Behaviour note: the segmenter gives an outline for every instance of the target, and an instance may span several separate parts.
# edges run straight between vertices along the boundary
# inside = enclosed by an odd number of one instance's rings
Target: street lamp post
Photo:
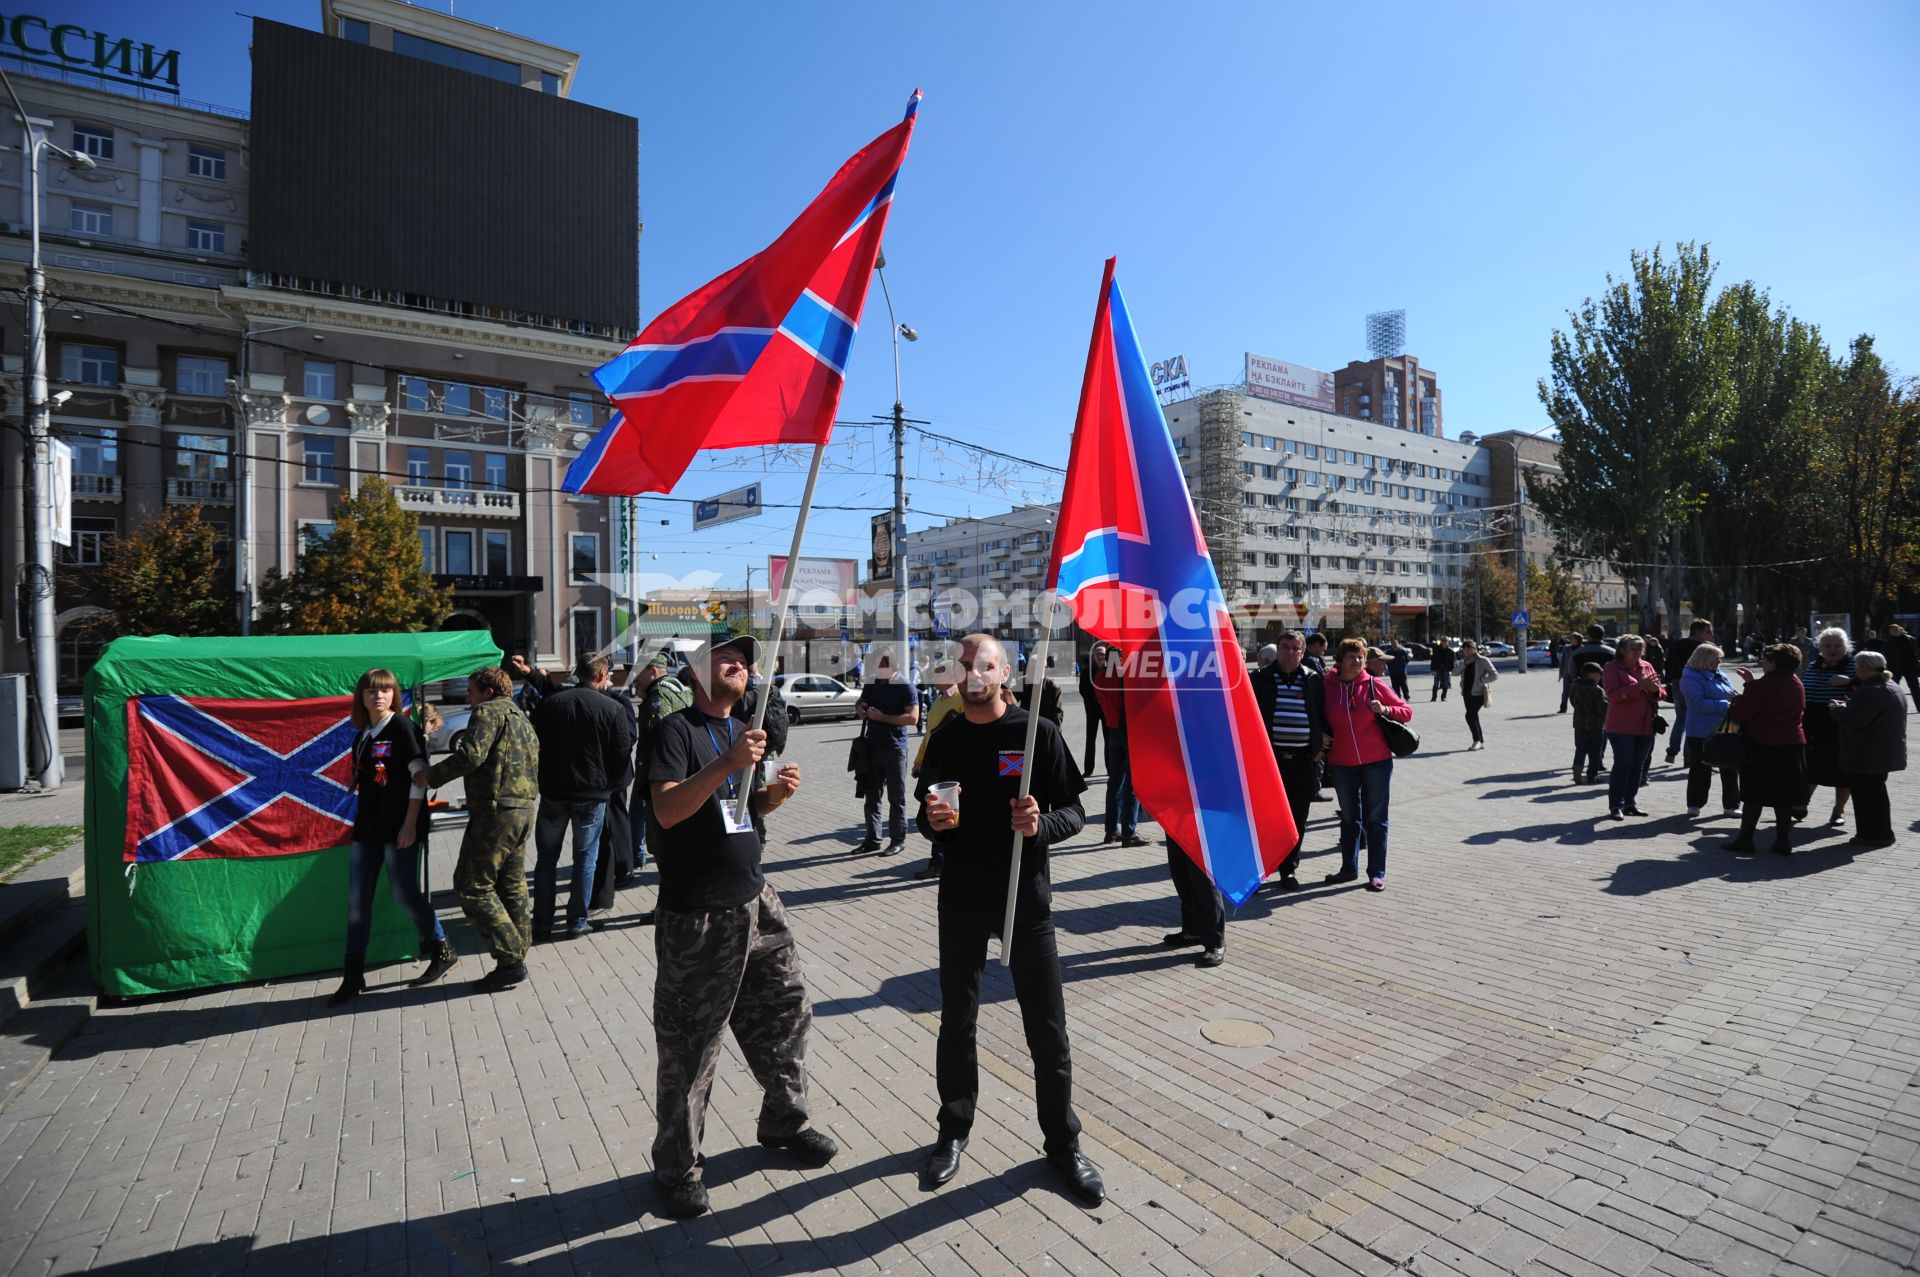
[[[54,620],[54,574],[52,532],[52,480],[45,321],[45,279],[41,257],[41,152],[49,151],[80,170],[94,168],[93,157],[62,148],[45,136],[46,121],[30,118],[7,76],[0,75],[21,121],[29,178],[31,256],[28,274],[27,450],[24,489],[30,545],[29,563],[20,588],[29,606],[29,628],[36,713],[46,747],[45,767],[36,776],[43,790],[57,788],[65,776],[58,742],[57,683]]]
[[[892,434],[894,469],[894,497],[892,514],[893,628],[897,664],[894,672],[902,678],[912,667],[909,650],[909,601],[907,587],[908,573],[902,558],[905,547],[904,445],[905,421],[901,383],[900,340],[918,341],[918,331],[896,320],[884,274],[884,255],[876,259],[876,269],[889,317],[896,394],[893,405]]]

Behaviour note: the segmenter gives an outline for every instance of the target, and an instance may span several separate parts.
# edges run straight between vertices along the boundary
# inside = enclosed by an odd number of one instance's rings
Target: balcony
[[[230,505],[234,502],[232,481],[228,479],[169,478],[166,482],[166,500],[171,503],[213,504]]]
[[[453,489],[413,486],[402,486],[395,491],[400,506],[417,514],[437,514],[487,518],[518,519],[521,514],[521,501],[519,492],[485,489]]]
[[[110,501],[120,500],[123,494],[121,475],[74,473],[72,477],[72,494],[75,499]]]

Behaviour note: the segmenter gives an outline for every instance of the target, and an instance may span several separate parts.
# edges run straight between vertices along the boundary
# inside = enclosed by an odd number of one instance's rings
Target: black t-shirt
[[[416,760],[425,763],[425,748],[418,728],[408,717],[394,713],[376,734],[357,733],[353,753],[357,805],[351,833],[355,841],[383,844],[395,841],[404,823],[413,784],[411,766]]]
[[[993,912],[996,925],[1004,905],[1012,847],[1011,802],[1018,797],[1028,718],[1026,710],[1010,706],[996,722],[976,724],[959,713],[949,715],[929,738],[917,785],[922,829],[931,830],[925,819],[925,796],[931,785],[951,781],[960,783],[960,822],[953,830],[931,835],[942,850],[941,907],[977,908]],[[1040,837],[1024,839],[1020,895],[1045,909],[1050,899],[1046,847],[1078,832],[1085,823],[1078,797],[1087,787],[1055,726],[1043,716],[1035,740],[1031,792],[1042,812]]]
[[[873,683],[862,688],[860,701],[878,712],[893,716],[904,715],[917,704],[916,692],[911,684],[899,679]],[[903,726],[869,721],[864,724],[864,734],[869,741],[889,744],[904,750],[906,731]]]
[[[722,807],[736,778],[730,778],[691,816],[671,828],[650,826],[650,841],[658,837],[653,849],[660,871],[659,905],[671,910],[696,911],[731,908],[755,899],[762,891],[761,840],[752,829],[729,835]],[[728,750],[747,728],[735,719],[711,719],[692,706],[661,721],[653,737],[648,782],[687,780]]]

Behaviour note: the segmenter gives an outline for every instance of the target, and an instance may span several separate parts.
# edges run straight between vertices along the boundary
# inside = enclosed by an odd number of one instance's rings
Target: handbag
[[[1749,750],[1747,739],[1730,719],[1723,719],[1715,731],[1702,740],[1701,756],[1703,761],[1716,768],[1740,768],[1746,763]]]
[[[1652,730],[1655,735],[1666,735],[1669,726],[1667,720],[1656,712],[1652,718]]]
[[[1420,744],[1419,734],[1408,725],[1383,713],[1375,716],[1390,752],[1395,757],[1406,757],[1416,752]],[[1369,676],[1369,698],[1373,698],[1371,685],[1375,681]]]

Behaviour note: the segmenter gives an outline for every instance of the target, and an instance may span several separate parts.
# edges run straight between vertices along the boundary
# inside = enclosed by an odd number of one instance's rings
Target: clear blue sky
[[[584,52],[572,96],[640,120],[643,320],[771,240],[851,151],[893,123],[914,86],[927,94],[888,232],[889,275],[899,316],[923,334],[904,354],[908,411],[941,431],[1034,459],[1063,465],[1102,259],[1117,252],[1122,285],[1149,352],[1188,355],[1198,384],[1238,381],[1246,350],[1330,369],[1364,356],[1364,314],[1406,308],[1410,350],[1440,375],[1448,434],[1545,425],[1535,392],[1553,328],[1636,249],[1688,238],[1711,242],[1725,284],[1750,277],[1840,345],[1864,330],[1897,368],[1920,372],[1920,177],[1910,159],[1920,107],[1920,6],[1909,3],[1295,4],[651,5],[458,0],[457,13]],[[238,106],[248,102],[247,22],[224,3],[56,4],[74,20],[180,47],[183,95]],[[737,585],[747,559],[784,548],[789,529],[778,512],[694,536],[676,507],[656,566],[677,574],[711,567]],[[1008,494],[963,486],[971,467],[909,451],[911,505],[945,515],[1003,512]],[[894,396],[877,289],[855,350],[841,416],[886,413]],[[823,513],[807,552],[864,557],[864,515]],[[838,473],[823,481],[821,501],[886,508],[889,476]],[[251,0],[250,13],[317,28],[319,0]],[[709,495],[747,479],[702,467],[683,481],[682,495]],[[797,498],[799,477],[770,476],[768,500]],[[868,468],[890,464],[878,438]]]

